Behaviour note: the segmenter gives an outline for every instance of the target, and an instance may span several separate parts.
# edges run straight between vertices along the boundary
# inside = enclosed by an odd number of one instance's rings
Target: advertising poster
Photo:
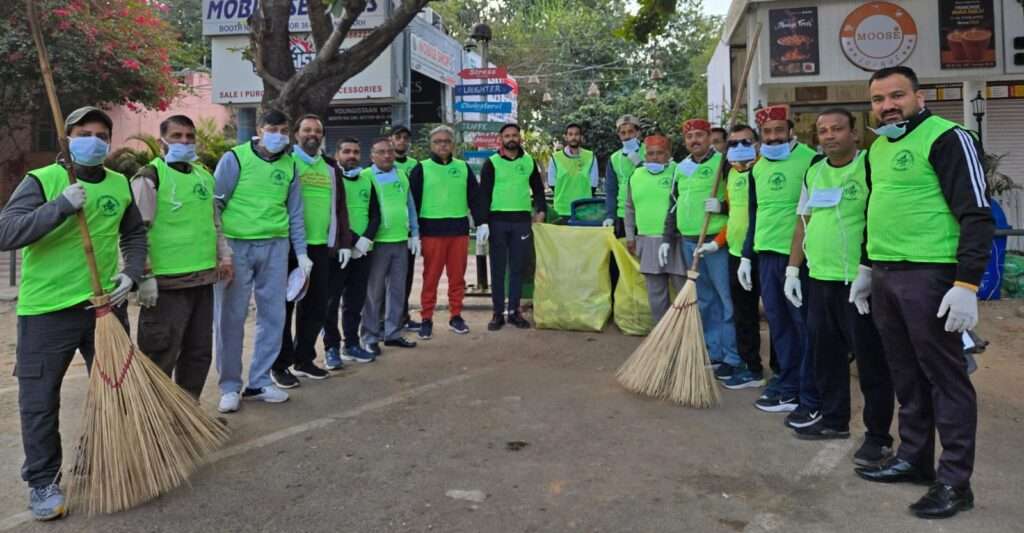
[[[988,68],[996,67],[995,30],[995,21],[993,0],[939,0],[939,26],[941,49],[941,69]]]
[[[769,10],[769,46],[772,77],[801,76],[816,75],[820,73],[818,27],[818,15],[816,6],[799,8]]]

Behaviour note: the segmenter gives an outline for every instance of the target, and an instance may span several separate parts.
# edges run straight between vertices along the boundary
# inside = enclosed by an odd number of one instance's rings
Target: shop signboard
[[[852,64],[866,71],[873,71],[902,64],[913,54],[918,38],[918,32],[916,24],[910,13],[902,7],[888,2],[867,2],[854,9],[844,20],[840,29],[840,44],[845,55]]]
[[[202,0],[203,36],[230,35],[242,35],[251,32],[247,21],[259,8],[259,0]],[[368,29],[380,26],[386,18],[387,4],[380,0],[368,0],[364,11],[353,24],[353,29]],[[290,0],[289,32],[303,33],[312,31],[309,16],[309,3],[316,0]]]
[[[769,29],[771,69],[771,77],[802,76],[818,75],[820,73],[819,30],[817,7],[802,7],[800,8],[776,9],[769,10]]]
[[[995,27],[995,18],[993,0],[939,0],[938,5],[941,69],[988,68],[996,66]]]

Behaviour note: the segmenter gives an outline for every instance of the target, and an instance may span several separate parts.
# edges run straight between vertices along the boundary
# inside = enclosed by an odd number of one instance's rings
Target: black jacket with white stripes
[[[988,262],[995,228],[984,169],[981,158],[982,148],[976,137],[964,129],[956,127],[938,137],[930,149],[929,161],[937,174],[940,187],[952,213],[960,225],[960,234],[957,252],[957,268],[956,281],[976,286],[980,283]],[[932,114],[929,110],[925,109],[908,121],[905,136]]]

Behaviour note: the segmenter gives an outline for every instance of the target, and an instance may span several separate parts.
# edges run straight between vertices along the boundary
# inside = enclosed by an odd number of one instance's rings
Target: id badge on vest
[[[838,205],[842,199],[843,193],[843,188],[833,188],[813,189],[807,204],[809,208],[825,208],[834,207]]]

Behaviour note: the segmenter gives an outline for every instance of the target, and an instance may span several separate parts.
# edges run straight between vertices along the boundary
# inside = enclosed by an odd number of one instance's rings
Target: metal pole
[[[487,245],[477,239],[476,244],[477,288],[480,292],[489,290],[489,278],[487,262]],[[486,40],[480,41],[481,49],[481,56],[482,68],[488,68],[488,50],[489,42]],[[488,113],[483,113],[483,121],[488,123]],[[485,110],[488,99],[488,95],[484,94]],[[485,85],[489,80],[482,80]]]

